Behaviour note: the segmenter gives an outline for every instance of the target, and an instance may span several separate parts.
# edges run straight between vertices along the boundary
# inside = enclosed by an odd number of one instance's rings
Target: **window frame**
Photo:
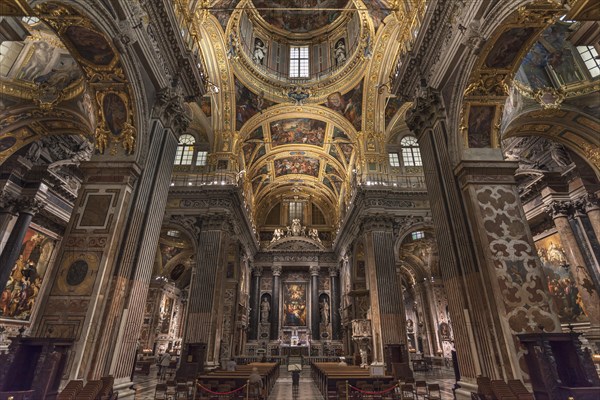
[[[303,46],[290,46],[289,63],[289,78],[297,78],[301,79],[310,77],[310,50],[308,45]],[[293,56],[295,51],[297,51],[297,56]],[[305,53],[305,56],[302,55]]]
[[[402,162],[405,167],[422,167],[422,160],[418,143],[415,137],[410,135],[407,135],[402,138],[400,142],[401,148],[402,158]],[[408,140],[411,143],[407,143]]]
[[[196,139],[193,135],[186,133],[179,136],[174,163],[174,165],[179,166],[189,166],[193,165],[195,153]]]

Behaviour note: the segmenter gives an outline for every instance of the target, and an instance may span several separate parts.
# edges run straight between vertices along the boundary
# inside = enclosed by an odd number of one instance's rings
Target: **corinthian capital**
[[[600,209],[600,200],[595,193],[588,193],[577,200],[576,200],[574,204],[577,209],[581,212],[587,213],[587,212]]]
[[[427,86],[422,86],[419,90],[418,94],[414,101],[413,106],[407,113],[406,120],[407,125],[412,132],[419,138],[421,134],[425,132],[425,130],[432,128],[437,120],[445,116],[444,109],[439,92]]]
[[[179,87],[166,87],[159,90],[156,95],[153,113],[154,117],[161,119],[166,127],[170,127],[176,134],[180,134],[186,131],[190,122],[190,117],[186,114],[184,106],[185,103],[183,95]]]
[[[317,265],[312,265],[314,266],[310,266],[309,271],[311,276],[317,276],[319,275],[320,267]]]
[[[16,204],[16,208],[19,213],[25,213],[35,215],[45,207],[45,203],[39,199],[26,197],[24,198],[17,199]]]
[[[275,265],[271,267],[272,272],[273,276],[281,276],[282,270],[282,266],[280,265]]]
[[[14,212],[14,211],[16,204],[16,198],[10,193],[5,191],[1,191],[0,194],[0,210],[7,212]]]
[[[567,217],[572,212],[573,208],[573,204],[569,201],[564,201],[554,200],[547,206],[545,211],[553,218],[563,217]]]

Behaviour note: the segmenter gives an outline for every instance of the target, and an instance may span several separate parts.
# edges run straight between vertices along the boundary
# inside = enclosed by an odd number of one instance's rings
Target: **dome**
[[[348,4],[348,0],[291,0],[283,1],[261,0],[252,0],[253,3],[261,17],[268,23],[274,27],[282,30],[297,33],[304,33],[314,31],[324,27],[335,21],[341,14],[343,10]]]

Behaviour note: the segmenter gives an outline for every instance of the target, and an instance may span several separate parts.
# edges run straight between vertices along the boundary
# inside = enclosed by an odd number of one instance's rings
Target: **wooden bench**
[[[324,398],[337,398],[338,388],[341,382],[345,383],[346,381],[351,385],[355,387],[369,385],[369,390],[378,391],[388,388],[396,382],[392,376],[382,376],[376,377],[370,375],[370,371],[356,366],[347,366],[336,363],[316,363],[312,363],[311,372],[312,377]]]
[[[279,375],[279,363],[251,363],[247,365],[237,365],[236,371],[216,370],[198,377],[198,383],[203,386],[213,391],[222,392],[234,390],[246,384],[253,368],[257,368],[259,373],[264,380],[265,396],[268,396]],[[199,390],[199,399],[212,398],[207,392]],[[245,396],[245,390],[239,394]]]

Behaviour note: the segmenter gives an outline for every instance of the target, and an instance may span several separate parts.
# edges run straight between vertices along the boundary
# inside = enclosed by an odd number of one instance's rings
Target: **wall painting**
[[[316,177],[319,175],[320,160],[303,156],[291,156],[274,160],[275,173],[276,177],[291,174],[304,174]]]
[[[289,119],[272,122],[270,125],[271,139],[271,147],[288,144],[308,144],[322,147],[323,146],[326,127],[326,123],[322,121],[306,118],[296,118],[294,119]]]
[[[586,321],[587,319],[584,306],[573,276],[569,267],[566,258],[559,235],[556,233],[535,242],[538,255],[543,266],[543,270],[547,278],[548,291],[554,302],[558,313],[560,322],[564,324]]]
[[[51,257],[55,248],[55,240],[45,235],[30,228],[25,235],[19,257],[12,269],[9,280],[0,296],[0,317],[29,321],[34,306],[40,291],[42,283],[48,268]]]
[[[284,326],[306,326],[306,283],[286,283],[283,285],[284,321]]]

